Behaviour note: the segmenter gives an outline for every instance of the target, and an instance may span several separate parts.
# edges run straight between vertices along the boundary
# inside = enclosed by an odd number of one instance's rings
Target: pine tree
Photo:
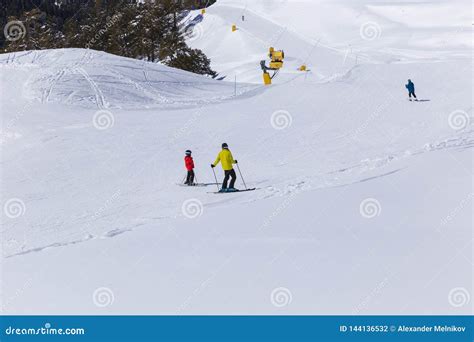
[[[210,68],[210,61],[202,51],[189,48],[184,40],[184,28],[181,24],[189,9],[203,4],[199,1],[189,0],[147,0],[140,2],[133,0],[114,1],[110,0],[80,0],[74,1],[42,0],[13,0],[0,10],[5,14],[0,20],[4,22],[20,20],[26,29],[26,35],[20,40],[0,40],[0,48],[5,52],[39,49],[70,47],[96,49],[122,56],[147,60],[153,62],[159,61],[171,66],[205,75],[215,77],[216,73]]]
[[[199,74],[204,75],[208,75],[214,78],[218,75],[210,66],[210,61],[207,57],[201,50],[197,49],[192,49],[186,46],[180,49],[172,56],[169,59],[166,63],[169,66],[177,68]]]
[[[24,13],[23,17],[20,20],[26,30],[24,33],[24,38],[10,41],[7,46],[5,52],[19,51],[24,50],[32,50],[63,47],[64,41],[64,35],[58,30],[56,25],[52,19],[50,18],[43,12],[38,9],[34,9]],[[9,21],[19,20],[10,16]]]

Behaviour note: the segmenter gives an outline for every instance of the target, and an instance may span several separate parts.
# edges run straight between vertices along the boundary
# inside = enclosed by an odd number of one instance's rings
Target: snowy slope
[[[265,58],[270,46],[285,50],[288,57],[282,72],[282,80],[291,79],[300,65],[307,64],[316,78],[326,78],[345,71],[357,64],[363,63],[451,59],[455,57],[469,58],[472,47],[471,6],[470,2],[463,0],[445,1],[441,0],[435,1],[427,0],[414,2],[404,1],[385,2],[360,0],[352,1],[310,0],[267,1],[222,0],[207,9],[203,19],[191,31],[190,44],[205,51],[211,59],[214,68],[223,75],[243,81],[262,83],[258,61]],[[194,19],[201,14],[197,11],[190,13],[189,19]],[[239,28],[234,32],[230,31],[233,23]]]
[[[432,54],[417,44],[415,58],[405,53],[402,61],[388,63],[380,46],[374,52],[355,41],[366,56],[349,64],[345,52],[320,43],[315,48],[314,71],[305,75],[294,70],[317,37],[307,35],[314,22],[307,17],[285,23],[294,26],[280,43],[287,52],[289,66],[270,88],[241,82],[259,82],[258,60],[265,57],[268,36],[291,14],[315,12],[313,2],[275,1],[246,7],[246,28],[230,34],[229,16],[240,18],[237,2],[221,1],[209,8],[201,24],[212,27],[209,35],[193,41],[214,59],[216,69],[223,74],[238,75],[236,93],[233,82],[220,82],[158,65],[81,49],[26,52],[0,55],[2,126],[2,307],[6,313],[264,313],[319,314],[336,313],[459,314],[471,312],[468,305],[452,306],[447,298],[452,289],[463,288],[472,293],[472,188],[472,86],[470,48],[460,43],[450,55],[449,48]],[[183,177],[183,150],[192,148],[199,182],[214,182],[210,165],[223,142],[228,142],[248,185],[260,188],[256,192],[227,195],[212,195],[213,187],[191,189],[177,186]],[[341,6],[350,12],[355,2],[344,1],[325,5],[325,13],[342,13],[334,19],[346,23]],[[404,85],[408,77],[415,81],[420,102],[407,102]],[[270,299],[276,289],[292,301],[280,306]],[[98,305],[93,293],[103,290],[109,305]],[[323,34],[344,38],[330,25]],[[392,40],[386,49],[408,48]],[[430,2],[436,13],[445,3]],[[393,3],[397,9],[409,5]]]
[[[44,103],[54,102],[96,108],[150,108],[167,106],[178,107],[216,102],[240,95],[257,87],[241,84],[238,89],[234,89],[234,84],[215,81],[206,77],[156,64],[143,62],[138,64],[136,60],[122,58],[101,52],[78,49],[63,50],[62,49],[38,52],[32,51],[15,53],[4,55],[0,60],[4,68],[13,68],[18,65],[26,67],[33,71],[29,76],[28,82],[23,85],[26,98]]]

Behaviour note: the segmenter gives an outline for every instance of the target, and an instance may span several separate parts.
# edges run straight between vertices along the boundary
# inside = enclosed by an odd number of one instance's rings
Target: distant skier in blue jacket
[[[417,98],[415,94],[415,87],[413,82],[409,79],[408,78],[408,82],[405,86],[409,93],[409,98],[411,102],[411,97],[413,94],[413,96],[417,102]]]

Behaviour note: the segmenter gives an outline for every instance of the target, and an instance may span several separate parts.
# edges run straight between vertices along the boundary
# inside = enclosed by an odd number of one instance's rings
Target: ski
[[[207,193],[222,194],[227,194],[243,192],[252,191],[257,190],[257,188],[248,188],[250,189],[245,189],[233,191],[224,192],[218,191],[213,192],[209,192]]]
[[[192,185],[182,184],[177,184],[178,186],[185,187],[204,187],[214,185],[219,185],[216,183],[196,183]]]

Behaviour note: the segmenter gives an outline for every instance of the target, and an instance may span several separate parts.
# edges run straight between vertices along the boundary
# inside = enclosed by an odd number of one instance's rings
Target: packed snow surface
[[[271,1],[218,1],[200,18],[199,10],[189,13],[189,44],[206,52],[223,81],[216,80],[160,65],[84,49],[26,51],[0,55],[2,255],[2,311],[7,314],[470,314],[472,290],[472,150],[474,143],[472,112],[472,27],[469,1]],[[225,141],[239,164],[237,187],[257,187],[253,192],[214,195],[217,186],[183,188],[185,149],[192,149],[198,183],[215,183],[210,166]],[[285,65],[271,86],[263,87],[259,62],[266,58],[269,46],[285,50]],[[409,77],[414,81],[419,102],[409,102],[404,85]],[[219,165],[215,170],[220,182],[224,174]],[[309,72],[296,70],[305,63]]]

